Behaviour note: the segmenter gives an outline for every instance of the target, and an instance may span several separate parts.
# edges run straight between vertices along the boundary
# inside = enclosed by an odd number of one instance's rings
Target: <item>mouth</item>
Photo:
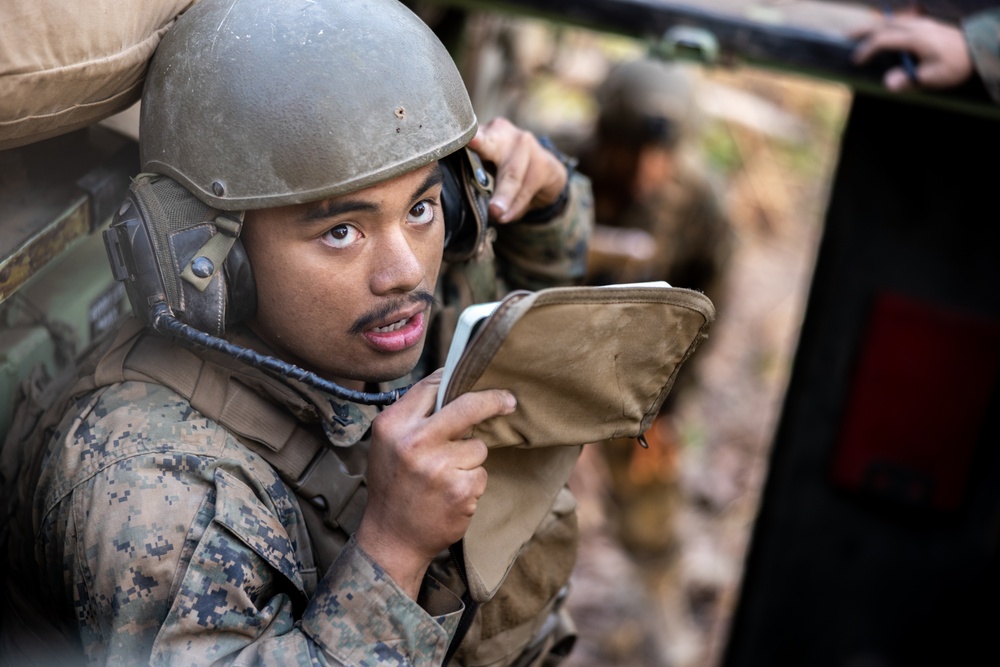
[[[382,327],[373,327],[371,330],[376,333],[389,333],[403,329],[408,324],[412,318],[407,317]]]
[[[372,347],[381,352],[399,352],[410,348],[420,343],[422,339],[425,327],[425,314],[427,306],[413,312],[403,312],[389,316],[382,322],[364,331],[364,337]]]

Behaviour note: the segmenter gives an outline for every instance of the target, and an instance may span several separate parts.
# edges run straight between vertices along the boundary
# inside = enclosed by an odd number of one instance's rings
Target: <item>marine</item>
[[[9,482],[17,491],[4,593],[0,656],[12,664],[551,665],[572,646],[572,627],[562,606],[577,547],[574,502],[567,489],[560,494],[493,599],[477,608],[464,596],[460,567],[447,550],[461,539],[486,484],[484,444],[466,436],[476,423],[516,410],[516,398],[502,389],[471,392],[433,413],[438,373],[457,312],[470,303],[495,300],[511,289],[574,284],[582,279],[593,212],[588,180],[566,169],[567,160],[501,118],[479,126],[454,63],[432,32],[396,0],[303,4],[268,0],[200,0],[169,29],[151,62],[142,100],[141,169],[106,236],[112,270],[125,283],[135,315],[88,357],[37,427],[39,445]]]

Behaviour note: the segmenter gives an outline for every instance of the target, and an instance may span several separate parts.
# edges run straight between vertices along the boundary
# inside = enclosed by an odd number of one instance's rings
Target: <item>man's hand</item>
[[[902,67],[895,67],[886,72],[883,80],[886,87],[894,91],[904,91],[915,85],[933,89],[947,88],[959,85],[971,77],[973,70],[971,58],[963,33],[958,27],[921,16],[900,14],[886,19],[871,28],[855,35],[864,38],[853,54],[854,61],[860,64],[866,62],[876,53],[882,51],[908,52],[917,59],[916,76],[917,81],[913,82]]]
[[[367,480],[369,495],[368,505],[356,536],[359,545],[382,566],[407,593],[416,598],[426,569],[434,557],[464,535],[486,486],[487,474],[483,466],[488,451],[482,440],[466,438],[475,425],[492,417],[512,413],[517,403],[508,391],[494,390],[466,393],[433,414],[440,375],[438,371],[416,384],[397,402],[378,415],[373,423]]]
[[[540,144],[533,134],[518,128],[503,118],[496,118],[480,128],[467,146],[478,153],[482,159],[496,165],[497,171],[495,191],[489,207],[490,214],[498,223],[507,223],[519,218],[531,209],[551,205],[557,201],[565,186],[568,178],[567,170],[554,155]]]

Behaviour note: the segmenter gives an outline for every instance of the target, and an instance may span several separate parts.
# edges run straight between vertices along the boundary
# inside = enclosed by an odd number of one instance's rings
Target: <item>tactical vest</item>
[[[231,435],[270,463],[296,495],[311,539],[313,572],[325,573],[359,524],[368,498],[362,468],[345,464],[343,448],[332,449],[316,416],[323,398],[293,382],[279,380],[224,355],[181,347],[144,329],[136,320],[129,320],[113,340],[81,367],[81,373],[66,396],[56,401],[35,430],[34,448],[46,449],[38,431],[50,430],[71,404],[72,399],[120,382],[135,381],[164,385],[189,401],[196,410],[221,424]],[[572,624],[561,605],[575,558],[578,537],[573,496],[565,489],[523,552],[494,599],[480,607],[451,665],[501,667],[551,664],[551,653],[566,655],[573,638]],[[31,625],[45,621],[46,613],[37,614],[28,595],[8,589],[6,604],[23,612],[13,614],[20,629],[2,628],[3,632],[29,632]],[[20,502],[30,505],[41,462],[36,452],[25,452],[18,479]],[[453,564],[443,554],[428,571],[459,596],[465,588]],[[34,528],[22,522],[26,512],[21,512],[20,542],[13,531],[11,560],[32,561]],[[355,445],[346,456],[367,457],[367,448]],[[304,578],[307,596],[313,595],[317,577]],[[71,645],[73,640],[64,629],[55,631]],[[8,438],[3,455],[16,450]]]

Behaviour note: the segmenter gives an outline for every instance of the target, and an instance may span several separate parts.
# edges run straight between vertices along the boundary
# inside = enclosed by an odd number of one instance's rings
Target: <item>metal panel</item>
[[[899,54],[881,53],[863,66],[855,65],[850,58],[858,41],[851,33],[879,18],[872,8],[857,4],[822,1],[763,2],[755,0],[703,0],[689,4],[659,0],[465,0],[454,2],[437,1],[441,4],[457,4],[465,7],[507,11],[629,36],[649,41],[654,51],[659,51],[666,57],[693,59],[724,66],[744,64],[794,72],[846,84],[873,95],[886,95],[881,82],[883,73],[900,61]],[[1000,112],[979,82],[973,81],[957,89],[936,93],[917,91],[907,93],[901,98],[911,103],[927,104],[993,117],[1000,117]]]
[[[985,390],[986,412],[977,424],[953,424],[954,440],[941,443],[938,455],[956,459],[942,462],[965,471],[959,503],[909,503],[876,494],[854,492],[833,479],[847,413],[873,307],[881,294],[890,293],[962,315],[956,322],[984,321],[986,332],[1000,320],[1000,226],[996,223],[996,171],[987,167],[1000,152],[1000,123],[869,96],[857,95],[847,125],[805,320],[775,444],[724,666],[797,666],[1000,664],[1000,650],[991,633],[1000,619],[1000,549],[997,519],[1000,515],[1000,388],[992,360],[967,369]],[[894,416],[903,431],[914,419],[939,429],[948,414],[927,409]],[[969,387],[958,383],[922,387],[932,395],[963,394]],[[972,464],[962,468],[966,443],[958,442],[960,430],[972,434]],[[889,396],[866,408],[875,412],[893,401]],[[915,357],[912,365],[929,365],[937,360]],[[961,331],[951,344],[964,344]]]
[[[138,172],[138,151],[136,142],[104,128],[94,127],[19,148],[0,152],[0,302],[4,301],[53,260],[70,249],[105,221],[127,190],[130,177]]]

